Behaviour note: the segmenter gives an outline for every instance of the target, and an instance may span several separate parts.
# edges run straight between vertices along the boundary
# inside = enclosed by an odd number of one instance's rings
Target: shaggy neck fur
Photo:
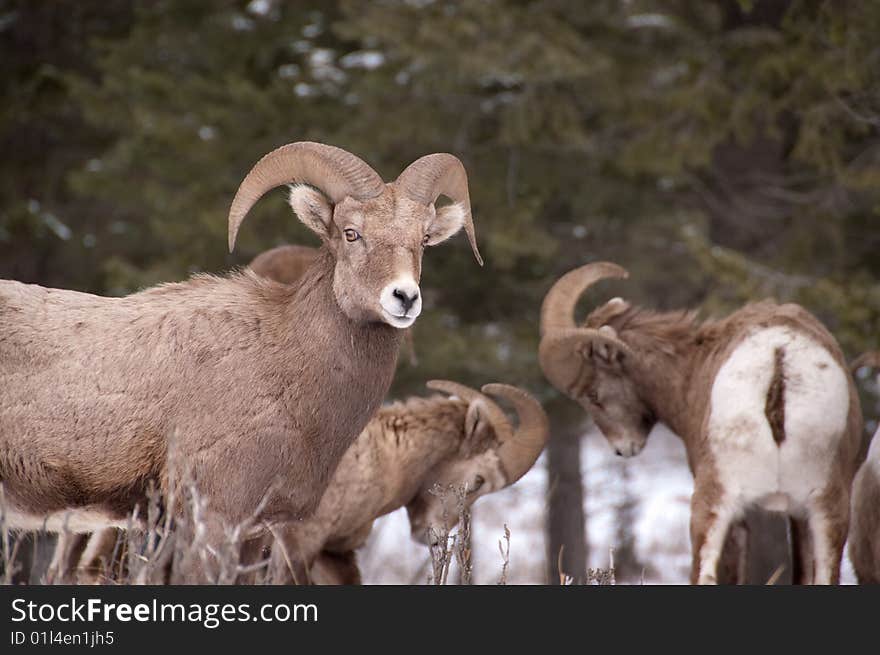
[[[427,473],[439,463],[461,450],[463,445],[465,417],[469,405],[461,400],[437,397],[428,399],[414,398],[402,403],[396,403],[379,411],[366,434],[369,449],[376,454],[378,467],[384,474],[385,478],[375,517],[383,515],[407,504],[418,491]]]
[[[307,416],[301,434],[305,442],[306,467],[312,474],[316,491],[324,491],[338,462],[381,404],[390,386],[396,366],[402,332],[381,322],[361,323],[352,321],[339,308],[332,290],[334,258],[323,248],[316,261],[307,271],[295,289],[258,277],[262,289],[277,295],[284,304],[280,321],[270,325],[271,337],[268,342],[276,344],[275,358],[283,364],[275,370],[281,373],[276,385],[288,404]],[[302,359],[302,352],[309,352],[314,360],[306,362]],[[323,389],[343,390],[329,397]],[[319,492],[313,500],[315,507],[320,497]],[[331,305],[335,311],[325,311]]]
[[[627,359],[626,366],[637,385],[641,395],[657,418],[685,439],[690,432],[688,421],[693,412],[688,409],[688,388],[698,361],[711,346],[705,342],[694,312],[676,312],[660,313],[636,308],[632,308],[608,322],[617,332],[622,341],[632,349],[634,357]]]

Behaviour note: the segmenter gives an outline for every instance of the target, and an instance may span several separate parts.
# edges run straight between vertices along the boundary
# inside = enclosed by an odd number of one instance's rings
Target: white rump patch
[[[737,513],[751,503],[771,509],[802,514],[814,492],[824,487],[839,442],[846,430],[849,405],[849,391],[847,373],[821,345],[799,332],[788,327],[776,326],[756,331],[737,346],[727,361],[721,366],[711,390],[708,442],[725,494],[724,503],[734,506]],[[784,440],[777,445],[765,414],[768,391],[773,377],[775,353],[778,348],[783,349],[784,407],[785,413]]]

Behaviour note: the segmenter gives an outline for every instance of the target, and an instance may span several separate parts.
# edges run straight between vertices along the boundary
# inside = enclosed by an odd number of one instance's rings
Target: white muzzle
[[[380,295],[380,304],[382,308],[384,321],[395,328],[403,329],[411,326],[419,315],[421,311],[422,301],[419,287],[411,277],[397,279],[385,286]]]

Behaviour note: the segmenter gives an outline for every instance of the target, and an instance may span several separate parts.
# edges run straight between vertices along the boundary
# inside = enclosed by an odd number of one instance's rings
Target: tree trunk
[[[612,544],[614,551],[614,570],[616,582],[637,583],[643,578],[644,564],[640,562],[636,554],[634,529],[637,516],[636,510],[639,500],[632,493],[629,469],[626,462],[622,460],[620,482],[623,489],[623,497],[620,503],[615,509],[615,538]]]
[[[583,431],[583,414],[578,407],[566,399],[556,399],[545,405],[551,420],[551,436],[547,448],[548,483],[546,494],[547,501],[547,556],[546,561],[547,581],[552,584],[560,583],[560,571],[582,582],[586,574],[587,550],[583,487],[580,462],[581,438]]]

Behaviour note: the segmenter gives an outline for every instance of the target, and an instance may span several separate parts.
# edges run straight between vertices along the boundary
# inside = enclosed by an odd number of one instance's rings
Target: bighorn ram
[[[273,550],[273,559],[287,568],[287,560],[298,563],[295,577],[303,582],[316,557],[338,573],[325,581],[351,585],[360,582],[354,551],[365,543],[375,519],[403,506],[407,507],[413,539],[428,544],[442,529],[450,530],[459,518],[455,500],[438,495],[435,489],[466,488],[465,504],[469,506],[478,498],[513,484],[531,468],[544,446],[549,434],[548,420],[539,402],[523,390],[503,384],[486,384],[482,393],[460,384],[440,380],[427,383],[429,388],[447,393],[453,397],[410,398],[381,408],[342,459],[314,516],[295,528],[286,554]],[[501,408],[484,393],[505,399],[514,405],[520,421],[515,431]]]
[[[454,397],[413,398],[382,407],[344,455],[314,515],[290,530],[287,545],[272,549],[270,537],[250,545],[253,559],[273,553],[273,581],[312,581],[336,584],[359,584],[360,578],[354,551],[365,543],[375,519],[406,505],[413,538],[424,543],[444,529],[448,531],[459,518],[455,501],[436,494],[434,489],[466,488],[465,502],[468,506],[480,497],[513,484],[533,466],[549,435],[547,418],[539,402],[519,388],[501,384],[484,385],[483,392],[511,401],[520,419],[515,431],[501,408],[485,394],[450,381],[430,381],[427,387],[447,393]],[[58,579],[66,579],[73,569],[78,569],[81,581],[91,581],[111,561],[116,542],[116,530],[97,531],[87,543],[81,535],[60,542],[56,557],[59,562]]]
[[[293,184],[289,201],[300,219],[324,241],[320,253],[297,287],[281,285],[246,271],[226,277],[202,275],[182,283],[163,285],[121,298],[108,298],[0,280],[0,471],[13,527],[28,529],[61,529],[69,509],[76,508],[67,525],[71,531],[89,531],[108,523],[120,526],[153,480],[166,492],[186,471],[208,503],[208,542],[216,538],[221,523],[238,523],[262,504],[261,524],[280,526],[303,519],[314,511],[342,455],[381,404],[394,372],[401,331],[414,323],[422,307],[418,284],[424,246],[437,244],[464,227],[478,261],[465,169],[454,155],[432,154],[413,162],[394,182],[386,184],[364,161],[343,150],[322,144],[302,142],[285,145],[262,158],[242,182],[229,211],[229,244],[231,249],[242,221],[260,197],[278,185]],[[435,202],[443,194],[454,204],[435,210]]]
[[[658,313],[640,309],[616,297],[590,313],[582,326],[576,325],[572,311],[583,292],[600,279],[628,277],[626,271],[613,263],[594,263],[575,269],[558,280],[547,294],[541,312],[540,366],[555,387],[582,405],[619,455],[632,456],[641,451],[654,424],[661,420],[682,437],[695,481],[691,516],[692,582],[716,583],[718,562],[730,527],[740,520],[745,507],[753,505],[784,512],[791,516],[795,559],[803,564],[795,579],[801,582],[836,583],[849,520],[849,497],[861,436],[861,415],[858,397],[837,342],[815,318],[799,306],[766,301],[748,305],[722,320],[699,323],[691,312]]]
[[[866,459],[856,475],[852,490],[852,518],[849,539],[849,555],[860,584],[880,584],[880,428],[877,429],[871,441]],[[872,352],[859,357],[852,365],[853,370],[863,366],[880,368],[880,352]]]

